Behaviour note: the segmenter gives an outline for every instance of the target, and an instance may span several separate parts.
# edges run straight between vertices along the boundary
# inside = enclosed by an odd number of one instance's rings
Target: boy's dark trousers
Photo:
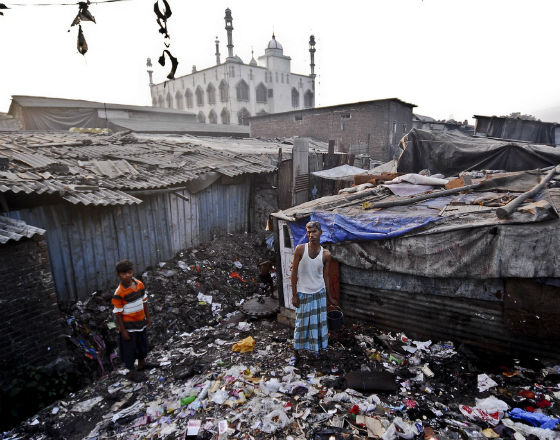
[[[148,353],[147,334],[146,329],[140,331],[129,332],[130,338],[128,341],[123,339],[122,335],[120,335],[120,353],[121,359],[129,370],[132,370],[136,359],[141,360],[145,359]]]

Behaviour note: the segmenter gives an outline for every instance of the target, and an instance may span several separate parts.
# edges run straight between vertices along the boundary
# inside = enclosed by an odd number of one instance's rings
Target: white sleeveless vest
[[[319,254],[313,259],[309,257],[308,250],[309,243],[306,243],[304,247],[304,252],[302,258],[299,263],[298,270],[298,274],[297,291],[303,293],[315,293],[326,287],[323,276],[323,248],[321,247]]]

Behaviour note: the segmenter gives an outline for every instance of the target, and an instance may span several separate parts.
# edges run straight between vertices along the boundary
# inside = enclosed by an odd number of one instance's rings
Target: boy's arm
[[[147,324],[147,328],[151,326],[151,321],[148,309],[148,305],[147,301],[144,301],[143,304],[143,308],[145,315]]]
[[[130,335],[128,331],[126,329],[124,325],[123,316],[122,318],[122,313],[117,313],[116,316],[117,321],[119,330],[124,340],[130,340]]]

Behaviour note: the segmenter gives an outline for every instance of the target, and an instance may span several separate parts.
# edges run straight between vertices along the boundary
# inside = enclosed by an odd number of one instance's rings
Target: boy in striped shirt
[[[138,359],[138,370],[146,369],[146,358],[148,351],[146,328],[152,325],[150,319],[147,304],[147,297],[143,282],[133,277],[133,265],[131,261],[127,260],[122,260],[117,263],[116,268],[120,283],[115,292],[112,301],[120,335],[120,355],[122,360],[128,369],[132,371],[134,366],[135,360]]]

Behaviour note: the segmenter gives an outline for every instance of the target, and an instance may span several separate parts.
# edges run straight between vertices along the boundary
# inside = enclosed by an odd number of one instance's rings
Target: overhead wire
[[[18,6],[24,7],[35,6],[75,6],[81,3],[77,1],[70,3],[8,3],[4,2],[3,4],[9,7]],[[97,1],[90,1],[90,4],[96,4],[111,3],[129,1],[134,1],[132,0],[101,0]]]

